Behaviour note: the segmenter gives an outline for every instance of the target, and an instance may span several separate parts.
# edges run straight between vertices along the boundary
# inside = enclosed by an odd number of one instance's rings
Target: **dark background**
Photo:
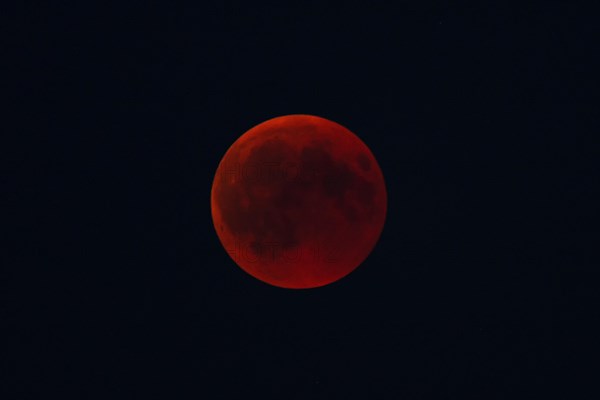
[[[317,2],[232,5],[201,3],[191,6],[139,1],[116,6],[66,3],[15,6],[16,17],[3,27],[4,75],[11,90],[6,115],[7,137],[21,140],[4,161],[5,208],[17,223],[6,230],[1,293],[2,329],[10,334],[3,342],[2,398],[160,399],[277,398],[473,398],[480,399],[535,398],[544,392],[585,399],[595,371],[585,365],[592,358],[584,336],[598,319],[598,311],[584,310],[598,291],[592,276],[599,236],[596,222],[598,179],[592,126],[598,110],[596,19],[591,11],[560,1],[528,2],[515,9],[489,2],[468,6],[400,2],[392,8],[349,2],[338,8]],[[361,137],[377,157],[387,182],[389,210],[381,240],[365,263],[345,279],[323,288],[297,291],[271,287],[248,276],[230,260],[213,231],[209,201],[212,178],[222,155],[239,135],[268,118],[293,113],[315,114],[341,123]]]

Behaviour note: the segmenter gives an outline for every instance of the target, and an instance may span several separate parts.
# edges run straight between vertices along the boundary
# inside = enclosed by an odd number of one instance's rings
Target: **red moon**
[[[213,222],[219,239],[230,256],[244,271],[263,282],[279,287],[297,289],[320,287],[339,280],[353,271],[367,258],[379,239],[386,218],[387,196],[383,175],[375,158],[367,146],[351,131],[332,121],[311,115],[287,115],[268,120],[247,131],[227,150],[216,171],[211,192],[211,206]]]

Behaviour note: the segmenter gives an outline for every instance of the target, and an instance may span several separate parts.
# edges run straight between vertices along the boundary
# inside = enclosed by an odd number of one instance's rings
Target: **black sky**
[[[598,244],[597,205],[598,178],[592,124],[597,117],[596,23],[589,12],[565,1],[531,2],[514,9],[491,2],[469,7],[405,3],[383,8],[350,2],[341,7],[325,6],[322,2],[231,5],[202,3],[189,6],[152,2],[130,2],[116,6],[81,4],[19,6],[4,35],[11,107],[7,108],[7,132],[26,143],[11,149],[5,169],[7,210],[18,222],[7,231],[2,291],[2,325],[9,329],[2,381],[3,399],[50,398],[106,399],[167,398],[346,398],[479,399],[536,398],[541,392],[570,396],[591,381],[593,371],[585,367],[587,348],[580,336],[599,316],[580,307],[592,301],[593,246]],[[296,112],[329,118],[356,132],[377,157],[387,182],[389,210],[381,240],[367,261],[349,277],[319,290],[293,291],[268,286],[246,275],[230,260],[213,231],[209,201],[211,180],[222,155],[238,136],[265,119]]]

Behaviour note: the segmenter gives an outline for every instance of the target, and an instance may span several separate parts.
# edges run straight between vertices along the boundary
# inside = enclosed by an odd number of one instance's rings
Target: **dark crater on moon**
[[[357,157],[357,161],[362,170],[367,171],[371,170],[371,162],[367,154],[363,153],[359,153]]]

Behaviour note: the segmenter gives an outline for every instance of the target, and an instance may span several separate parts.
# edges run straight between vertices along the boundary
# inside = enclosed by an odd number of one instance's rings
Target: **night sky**
[[[584,335],[600,316],[585,309],[598,290],[591,278],[598,244],[598,176],[592,126],[598,114],[596,21],[589,11],[563,1],[525,2],[518,9],[486,2],[475,7],[398,2],[393,9],[350,1],[338,8],[318,2],[229,5],[198,2],[191,6],[135,1],[113,7],[102,4],[15,6],[15,18],[2,29],[10,100],[5,127],[21,144],[10,149],[3,175],[5,208],[17,223],[6,225],[0,286],[1,326],[9,334],[2,347],[1,399],[237,399],[273,397],[280,399],[348,398],[431,399],[533,399],[546,392],[570,398],[594,379]],[[337,121],[358,135],[377,157],[388,187],[388,213],[380,241],[366,261],[349,276],[327,287],[309,290],[288,290],[270,286],[247,275],[231,261],[215,234],[210,213],[210,186],[221,156],[242,133],[268,119],[285,114],[311,114]]]

